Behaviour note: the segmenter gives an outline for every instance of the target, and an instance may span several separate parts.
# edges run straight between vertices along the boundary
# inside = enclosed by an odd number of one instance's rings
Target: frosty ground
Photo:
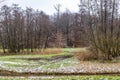
[[[61,53],[53,54],[52,53],[48,54],[29,54],[9,55],[1,55],[0,58],[0,76],[18,76],[16,77],[23,76],[42,76],[51,76],[56,75],[54,76],[59,76],[78,75],[76,76],[85,75],[116,75],[118,77],[120,74],[120,62],[118,59],[117,61],[105,62],[104,63],[99,61],[81,61],[77,60],[75,56],[74,55],[76,51],[85,51],[85,48],[64,48]],[[49,77],[52,78],[54,77]],[[16,79],[18,80],[17,77]]]

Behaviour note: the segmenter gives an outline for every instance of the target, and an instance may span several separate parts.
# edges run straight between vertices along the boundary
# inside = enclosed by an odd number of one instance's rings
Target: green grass
[[[86,49],[84,48],[63,48],[64,51],[74,52],[75,50],[75,52],[78,51],[84,51]]]
[[[112,77],[114,76],[66,76],[64,77],[58,78],[48,79],[51,80],[120,80],[120,77],[116,76]],[[46,78],[46,80],[47,80],[47,79]]]
[[[48,69],[56,69],[64,67],[71,66],[74,64],[76,64],[74,63],[78,61],[77,60],[73,58],[69,58],[69,59],[62,60],[58,62],[53,62],[48,65],[44,65],[44,68],[46,69],[50,68]],[[47,64],[48,64],[48,63],[47,62]]]
[[[12,55],[2,55],[0,56],[0,60],[8,60],[6,61],[10,60],[8,61],[13,61],[14,58],[14,61],[16,57],[16,59],[19,58],[49,58],[53,56],[63,55],[67,55],[72,54],[66,51],[71,51],[75,50],[73,51],[82,50],[79,48],[63,48],[62,50],[64,51],[62,53],[54,54],[50,53],[52,54],[43,54],[45,53],[41,54],[26,54]],[[48,50],[52,49],[52,48],[48,48]],[[55,48],[53,48],[53,49],[54,49]],[[1,50],[1,49],[0,48],[0,50]]]
[[[64,55],[66,55],[70,53],[62,52],[64,53],[54,54],[27,54],[23,55],[25,54],[17,55],[10,55],[0,56],[0,60],[5,59],[18,58],[41,58],[39,57],[44,58],[49,58],[53,56]]]
[[[13,62],[17,64],[6,63],[5,64],[3,60],[3,65],[7,67],[8,68],[15,70],[15,69],[20,68],[23,70],[27,68],[32,69],[40,67],[42,67],[43,70],[53,69],[57,69],[60,68],[74,65],[76,61],[76,59],[72,58],[68,59],[67,59],[59,61],[55,62],[57,61],[54,62],[54,61],[47,62],[49,61],[43,61],[45,60],[41,61],[37,61],[39,62],[33,61],[20,60],[16,61],[10,61],[8,62]]]
[[[54,61],[40,60],[35,61],[33,60],[28,60],[25,58],[48,58],[48,59],[54,56],[65,55],[70,55],[74,54],[72,52],[76,51],[74,52],[81,50],[79,51],[83,51],[86,49],[84,48],[63,48],[63,50],[62,48],[63,52],[58,54],[27,54],[23,55],[25,54],[13,55],[8,55],[0,56],[0,65],[1,65],[5,68],[1,68],[0,66],[0,69],[11,70],[16,71],[18,70],[23,71],[27,69],[31,70],[34,69],[39,69],[37,68],[41,67],[41,70],[50,71],[48,70],[58,69],[60,68],[72,66],[79,62],[79,60],[78,62],[76,58],[74,58],[74,57],[61,60],[56,61],[52,60]],[[120,77],[118,76],[63,76],[59,77],[55,77],[50,79],[41,79],[44,80],[120,80]],[[11,77],[6,78],[8,77],[4,78],[0,78],[0,80],[42,80],[37,78],[30,79],[32,78],[26,78],[28,77],[22,78],[18,77],[12,78],[13,77],[9,78]],[[53,48],[49,48],[50,51]]]
[[[48,79],[51,80],[120,80],[120,77],[118,76],[113,76],[115,77],[111,76],[67,76],[59,78]],[[47,79],[46,78],[46,80],[47,80]]]
[[[27,54],[23,55],[25,54],[13,55],[8,55],[0,56],[0,62],[2,65],[2,66],[6,67],[7,70],[16,70],[20,68],[20,69],[24,71],[24,69],[28,68],[31,69],[42,67],[43,70],[54,69],[58,69],[58,68],[71,66],[75,64],[75,62],[76,62],[78,61],[74,58],[70,58],[58,61],[54,61],[40,60],[35,61],[33,60],[27,60],[27,58],[46,58],[48,59],[54,56],[65,55],[72,55],[71,53],[66,51],[67,50],[72,51],[70,50],[66,48],[67,49],[62,49],[63,51],[62,53],[54,54]],[[51,49],[53,48],[49,48],[49,50]],[[77,48],[76,50],[78,50]]]
[[[81,50],[79,51],[86,49],[84,48],[47,48],[47,50],[52,50],[57,49],[61,49],[65,51],[77,51]],[[40,51],[40,49],[33,49],[35,52],[36,50]],[[3,52],[3,49],[0,49],[0,52]],[[6,52],[8,52],[8,49],[5,49]],[[27,49],[22,50],[26,52],[27,50]],[[31,50],[29,49],[28,49],[29,52]],[[42,50],[43,50],[43,49],[42,48]]]
[[[24,78],[16,77],[6,77],[0,78],[0,80],[120,80],[120,77],[118,76],[53,76],[49,77],[51,76],[47,77],[43,76],[45,77],[35,77],[37,78],[33,77],[22,77]]]

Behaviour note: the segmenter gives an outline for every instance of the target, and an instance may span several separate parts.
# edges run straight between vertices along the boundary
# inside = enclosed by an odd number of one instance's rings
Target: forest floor
[[[16,79],[16,80],[20,80],[17,77],[18,76],[36,76],[43,76],[44,79],[44,76],[49,76],[46,78],[52,78],[52,76],[62,76],[73,75],[73,79],[75,75],[113,75],[120,75],[120,62],[119,60],[115,61],[108,62],[92,61],[81,61],[77,60],[74,56],[75,52],[80,51],[85,51],[85,48],[65,48],[67,49],[62,49],[62,52],[55,54],[49,53],[51,54],[31,54],[7,55],[1,55],[0,58],[0,76],[16,76]],[[98,76],[95,76],[95,79],[97,80]],[[12,80],[12,77],[10,77],[11,79]],[[1,78],[3,78],[4,77],[0,77]],[[27,80],[29,78],[25,79]],[[117,80],[120,80],[120,77],[119,79]],[[112,80],[114,79],[109,79]],[[116,77],[118,78],[118,76]],[[109,76],[108,78],[110,78]],[[70,78],[71,80],[71,77]],[[1,80],[3,79],[0,79]]]

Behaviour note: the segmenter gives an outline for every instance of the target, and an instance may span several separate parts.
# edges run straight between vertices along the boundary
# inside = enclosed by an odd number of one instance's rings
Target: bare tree
[[[119,22],[119,15],[118,11],[119,9],[118,5],[119,1],[117,0],[91,0],[93,1],[89,0],[88,0],[84,2],[85,1],[81,0],[81,3],[84,5],[84,9],[88,16],[89,16],[88,18],[89,22],[88,20],[88,25],[89,27],[88,28],[90,44],[95,48],[98,53],[100,51],[102,53],[103,53],[109,57],[106,58],[111,59],[111,57],[114,57],[120,54],[119,48],[117,47],[120,47],[119,43],[120,39],[120,36],[118,36],[120,30],[119,28],[119,24],[116,22]],[[83,6],[80,6],[81,9],[82,8]]]

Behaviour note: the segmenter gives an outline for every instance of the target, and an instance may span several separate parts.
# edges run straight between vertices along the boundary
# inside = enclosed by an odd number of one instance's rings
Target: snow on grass
[[[71,65],[76,64],[76,62],[74,58],[70,58],[61,60],[54,60],[50,61],[44,60],[36,60],[38,61],[30,60],[26,60],[29,58],[49,58],[53,56],[65,55],[72,54],[70,53],[64,52],[60,54],[56,54],[40,55],[41,54],[33,55],[13,55],[5,56],[1,56],[0,61],[0,67],[2,67],[1,69],[5,68],[3,69],[7,70],[21,72],[47,72],[51,71],[49,72],[55,71],[53,72],[60,71],[58,70],[64,67],[73,66]]]
[[[91,73],[101,72],[99,73],[106,72],[119,72],[120,74],[120,63],[107,63],[91,62],[87,62],[83,61],[82,63],[82,61],[80,62],[74,58],[74,57],[61,60],[51,60],[53,61],[45,60],[27,60],[27,58],[48,58],[46,59],[53,57],[51,56],[67,55],[72,53],[69,52],[64,52],[66,53],[57,54],[41,55],[40,54],[36,55],[21,55],[5,56],[1,56],[0,59],[0,69],[7,70],[15,71],[20,72],[54,72],[75,73],[85,73],[89,72],[87,73],[93,72]],[[80,50],[79,48],[77,49],[64,49],[64,51],[73,51]],[[84,48],[82,49],[80,49],[84,51],[86,49]]]

